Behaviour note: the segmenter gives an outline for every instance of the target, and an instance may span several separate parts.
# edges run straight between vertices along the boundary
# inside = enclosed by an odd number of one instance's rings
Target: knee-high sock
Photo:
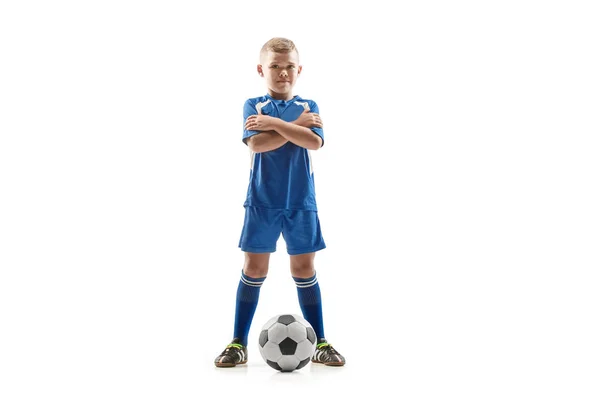
[[[234,338],[239,338],[241,342],[244,346],[247,346],[248,335],[254,314],[258,303],[260,288],[266,277],[258,278],[252,278],[246,275],[242,272],[241,278],[238,287],[236,301],[235,321],[234,330]]]
[[[304,317],[312,326],[316,334],[318,339],[325,338],[324,332],[322,312],[321,294],[318,282],[315,274],[312,278],[301,278],[293,277],[294,280],[297,287],[298,296],[300,307]]]

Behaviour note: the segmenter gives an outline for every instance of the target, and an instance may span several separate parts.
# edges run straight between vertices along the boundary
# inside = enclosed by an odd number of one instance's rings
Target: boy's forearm
[[[253,136],[248,139],[248,145],[253,152],[257,153],[261,153],[271,151],[277,149],[289,141],[275,131],[265,131]]]
[[[288,123],[282,120],[278,120],[292,126],[292,130],[295,127],[302,128],[298,131],[308,130],[309,140],[305,138],[298,141],[298,143],[288,139],[284,136],[285,134],[281,134],[274,130],[264,131],[259,134],[253,136],[248,139],[248,145],[253,152],[260,153],[271,151],[279,148],[289,141],[291,141],[299,146],[311,149],[313,148],[304,146],[300,143],[307,142],[307,146],[316,145],[310,142],[311,136],[317,137],[316,146],[314,149],[318,149],[321,145],[321,139],[308,128],[298,125],[295,121]],[[290,134],[288,129],[288,136],[294,137],[294,131]],[[282,130],[286,131],[285,126]],[[304,133],[298,134],[304,136]]]
[[[321,138],[312,131],[311,129],[278,119],[274,123],[274,130],[285,139],[301,147],[312,150],[316,150],[320,148],[322,144]]]

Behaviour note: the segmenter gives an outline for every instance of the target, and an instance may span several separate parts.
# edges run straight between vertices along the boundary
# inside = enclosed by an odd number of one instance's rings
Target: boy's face
[[[288,100],[292,98],[292,90],[300,73],[302,68],[299,64],[299,59],[298,54],[295,50],[289,53],[278,53],[269,51],[261,56],[261,64],[257,66],[258,73],[266,79],[269,94],[274,98],[279,99]]]

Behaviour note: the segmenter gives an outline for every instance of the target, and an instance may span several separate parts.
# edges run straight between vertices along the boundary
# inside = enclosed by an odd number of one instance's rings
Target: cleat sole
[[[328,362],[322,362],[315,360],[310,360],[314,363],[321,364],[328,366],[344,366],[345,364],[345,362],[332,362],[334,361]]]
[[[215,362],[215,366],[218,367],[224,368],[235,367],[236,365],[240,365],[248,363],[247,362],[247,360],[239,363],[219,363]]]

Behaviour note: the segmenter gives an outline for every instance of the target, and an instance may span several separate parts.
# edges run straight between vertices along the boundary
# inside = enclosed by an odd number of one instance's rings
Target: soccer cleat
[[[321,339],[317,344],[316,349],[312,357],[312,362],[316,363],[320,363],[329,366],[343,366],[345,363],[345,358],[338,352],[325,340]]]
[[[246,363],[248,358],[247,347],[241,344],[239,338],[234,338],[232,342],[228,344],[225,350],[216,358],[214,362],[217,367],[234,367],[237,365]]]

